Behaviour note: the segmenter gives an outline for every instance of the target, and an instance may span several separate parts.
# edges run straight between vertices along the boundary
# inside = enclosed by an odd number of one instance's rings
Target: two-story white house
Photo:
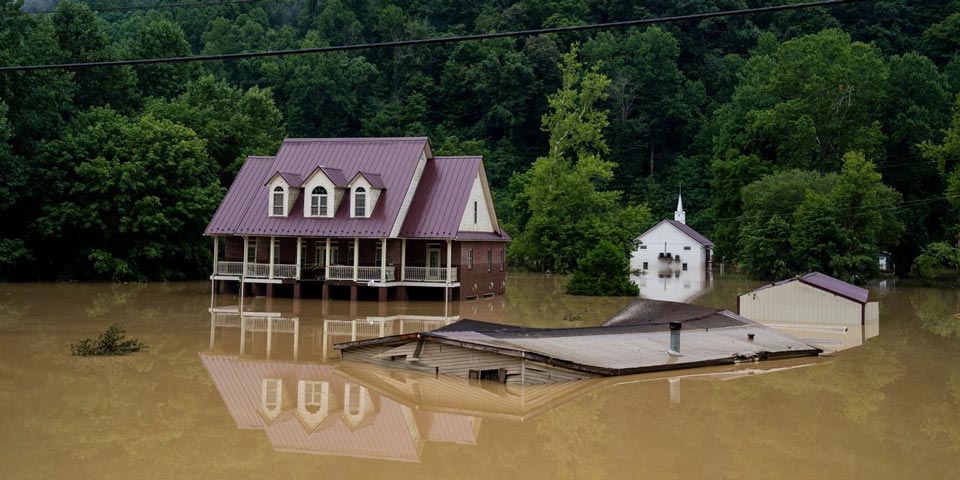
[[[681,195],[679,199],[674,220],[663,220],[637,238],[640,243],[631,258],[631,270],[645,272],[667,272],[698,271],[707,269],[712,261],[713,242],[686,224]]]

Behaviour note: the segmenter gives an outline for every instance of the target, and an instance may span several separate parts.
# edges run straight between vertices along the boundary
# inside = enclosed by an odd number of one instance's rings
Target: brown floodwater
[[[0,478],[335,478],[720,478],[960,479],[960,294],[955,287],[919,287],[891,281],[870,287],[881,306],[880,326],[843,326],[815,331],[800,326],[790,332],[832,351],[819,359],[775,362],[523,388],[510,388],[339,363],[331,346],[340,341],[443,325],[462,317],[533,326],[586,326],[599,324],[630,300],[562,296],[563,276],[509,275],[507,296],[466,303],[415,303],[382,305],[364,302],[246,298],[241,317],[236,296],[223,295],[211,300],[209,283],[105,284],[0,284]],[[737,296],[759,284],[729,275],[686,282],[651,278],[644,292],[661,290],[697,303],[734,309]],[[77,358],[69,356],[69,344],[97,334],[116,321],[149,346],[149,351],[123,358]]]

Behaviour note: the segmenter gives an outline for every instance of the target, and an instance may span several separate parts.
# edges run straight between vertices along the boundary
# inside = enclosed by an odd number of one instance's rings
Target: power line
[[[220,1],[194,2],[190,3],[176,3],[140,5],[125,6],[103,7],[97,7],[89,4],[85,4],[92,10],[98,12],[143,10],[164,9],[189,8],[250,3],[265,1],[266,0],[222,0]],[[33,15],[36,14],[52,14],[58,10],[54,9],[52,10],[24,11],[20,12],[8,12],[11,14],[16,14],[20,13]]]
[[[172,63],[198,62],[311,54],[364,50],[386,49],[410,46],[420,46],[506,38],[523,37],[557,33],[575,32],[702,20],[716,18],[780,12],[810,8],[827,7],[863,2],[868,0],[829,0],[814,2],[685,15],[605,23],[481,34],[371,43],[313,48],[195,56],[125,60],[94,62],[0,67],[0,71],[33,71],[59,69],[76,69],[130,65],[142,65]]]

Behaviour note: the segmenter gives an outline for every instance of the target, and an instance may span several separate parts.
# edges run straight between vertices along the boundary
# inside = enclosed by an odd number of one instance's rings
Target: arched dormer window
[[[359,187],[355,189],[354,196],[354,217],[366,217],[366,191],[364,187]]]
[[[327,191],[324,187],[318,186],[311,191],[310,210],[311,217],[312,216],[328,217],[328,198]]]
[[[273,191],[273,196],[272,214],[275,216],[281,216],[285,215],[284,189],[280,186],[276,186]]]

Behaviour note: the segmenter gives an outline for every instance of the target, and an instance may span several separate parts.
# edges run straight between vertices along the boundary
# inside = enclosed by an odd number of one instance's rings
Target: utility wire
[[[417,46],[443,44],[504,38],[524,37],[548,34],[586,31],[701,20],[724,17],[728,17],[780,12],[821,7],[828,7],[863,2],[869,0],[828,0],[815,2],[685,15],[605,23],[481,34],[443,37],[311,48],[226,54],[110,61],[78,63],[8,66],[0,67],[0,72],[19,71],[32,71],[62,69],[76,69],[130,65],[140,65],[212,61],[325,53],[349,51],[387,49],[409,46]]]
[[[251,3],[264,1],[266,0],[222,0],[220,1],[194,2],[188,3],[176,3],[137,5],[106,7],[98,7],[84,3],[92,10],[98,12],[124,11],[141,10],[165,9],[188,8]],[[54,9],[52,10],[24,11],[18,12],[8,12],[11,14],[16,14],[20,13],[33,15],[38,14],[52,14],[58,10]]]

